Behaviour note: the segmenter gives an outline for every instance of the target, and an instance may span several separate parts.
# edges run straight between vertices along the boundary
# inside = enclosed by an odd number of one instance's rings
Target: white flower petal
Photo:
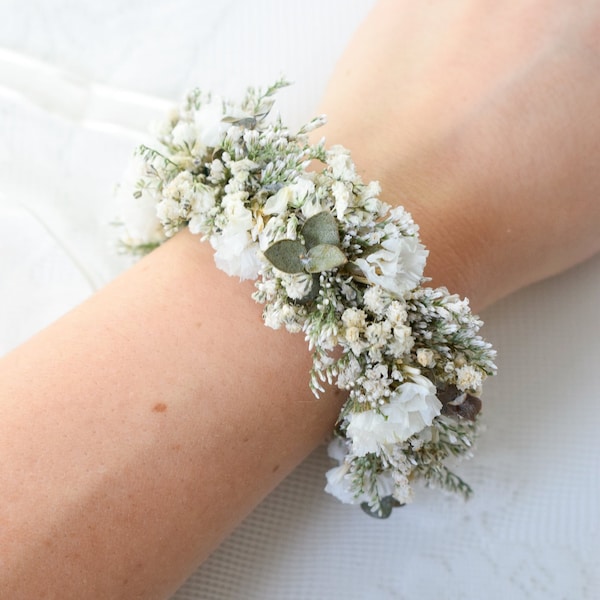
[[[363,456],[368,453],[380,454],[381,446],[397,443],[401,443],[431,424],[434,418],[440,414],[442,405],[435,395],[436,389],[428,379],[420,375],[413,375],[413,381],[401,384],[391,395],[388,403],[383,405],[380,412],[369,410],[358,413],[352,413],[347,417],[348,423],[346,434],[352,441],[352,452],[358,456]]]

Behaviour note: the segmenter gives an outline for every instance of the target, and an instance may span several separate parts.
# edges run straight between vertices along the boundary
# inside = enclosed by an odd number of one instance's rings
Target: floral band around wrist
[[[339,464],[327,472],[326,490],[344,503],[359,504],[371,516],[388,517],[393,507],[411,502],[416,479],[469,497],[472,488],[450,469],[449,463],[457,457],[470,456],[478,432],[481,386],[486,377],[495,373],[495,351],[478,334],[482,322],[470,312],[468,301],[439,288],[424,287],[423,273],[428,252],[419,240],[417,225],[403,207],[392,208],[381,200],[378,182],[363,183],[345,147],[309,143],[308,134],[326,121],[318,116],[294,134],[271,112],[275,93],[288,83],[282,80],[263,91],[250,88],[238,104],[195,90],[185,100],[156,131],[156,144],[140,147],[118,192],[121,203],[122,248],[134,254],[146,254],[184,227],[212,244],[216,266],[231,276],[255,280],[254,300],[265,305],[263,315],[266,326],[304,333],[313,357],[309,386],[317,397],[327,383],[349,392],[340,414],[328,452]]]

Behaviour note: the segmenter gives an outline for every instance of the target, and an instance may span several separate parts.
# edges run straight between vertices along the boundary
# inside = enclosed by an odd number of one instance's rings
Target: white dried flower
[[[335,200],[335,209],[337,220],[343,220],[345,213],[349,206],[352,196],[348,184],[341,181],[335,181],[332,186],[332,194]]]
[[[337,381],[337,386],[341,389],[350,389],[354,386],[362,370],[361,366],[354,356],[351,356],[346,366],[340,369]]]
[[[355,327],[362,331],[365,327],[366,323],[366,314],[363,310],[354,308],[347,308],[343,313],[341,317],[342,323],[347,327]]]
[[[412,336],[412,331],[410,327],[405,325],[402,325],[394,327],[393,332],[394,335],[392,340],[389,344],[389,352],[396,358],[400,358],[409,353],[414,345],[414,339]]]
[[[336,179],[344,181],[352,181],[356,175],[355,167],[348,150],[342,146],[338,145],[333,145],[327,153],[327,161],[332,171],[332,175]]]
[[[386,316],[389,321],[393,327],[397,327],[401,326],[405,324],[407,319],[407,311],[405,305],[401,302],[397,300],[393,300],[389,305],[386,312]]]
[[[362,456],[368,453],[379,454],[381,446],[404,442],[412,436],[431,424],[434,418],[440,414],[442,405],[435,395],[436,390],[431,381],[422,376],[414,376],[412,381],[401,384],[391,395],[388,403],[383,406],[380,411],[370,410],[357,413],[351,413],[347,418],[348,425],[346,432],[348,437],[352,442],[352,450],[355,455]]]
[[[169,198],[164,198],[156,205],[156,214],[165,231],[166,236],[173,236],[178,230],[183,221],[183,216],[181,213],[181,205],[176,200]]]
[[[414,237],[399,237],[389,238],[382,241],[380,249],[368,255],[366,259],[360,258],[355,260],[356,265],[360,268],[371,283],[382,287],[386,290],[399,296],[417,286],[422,278],[428,250]]]
[[[288,297],[294,300],[299,300],[308,295],[312,288],[313,284],[313,279],[311,274],[305,273],[300,273],[296,274],[284,274],[281,278],[281,282],[286,291]]]
[[[193,147],[196,141],[197,133],[195,126],[193,124],[186,121],[180,120],[173,129],[171,133],[172,139],[172,143],[177,146],[184,146]]]
[[[302,204],[311,196],[315,194],[315,185],[310,173],[306,173],[304,177],[298,177],[294,183],[289,186],[289,188],[293,193],[292,205],[297,208],[302,207]]]
[[[263,312],[263,319],[266,326],[276,330],[280,328],[283,323],[283,316],[281,310],[281,304],[276,302],[274,303],[266,304],[265,308]]]
[[[413,501],[414,493],[407,476],[399,473],[398,471],[394,470],[392,474],[394,486],[392,495],[399,503],[403,505],[411,503]]]
[[[367,341],[372,348],[382,348],[388,341],[391,331],[391,325],[386,321],[369,324],[366,328],[365,335]]]
[[[383,288],[377,285],[373,285],[368,288],[364,294],[363,298],[364,306],[375,315],[382,316],[386,310],[387,298],[384,294]]]
[[[272,196],[268,198],[262,210],[263,214],[268,215],[281,215],[285,213],[289,204],[293,203],[294,193],[290,186],[285,186]]]
[[[430,368],[434,366],[434,352],[429,348],[419,348],[416,353],[417,361],[421,366]]]
[[[208,178],[211,183],[217,184],[223,181],[225,177],[225,169],[222,161],[218,159],[214,159],[210,164],[210,169]]]
[[[472,391],[477,392],[481,387],[483,380],[482,372],[471,365],[465,365],[456,369],[456,384],[459,390],[466,391]]]

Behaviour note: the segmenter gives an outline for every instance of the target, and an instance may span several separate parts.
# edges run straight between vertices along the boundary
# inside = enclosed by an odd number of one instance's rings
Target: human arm
[[[276,345],[260,322],[260,309],[248,298],[251,287],[226,278],[215,269],[208,249],[179,236],[142,264],[144,278],[138,268],[89,304],[8,359],[5,379],[14,390],[3,401],[7,407],[5,467],[8,485],[3,487],[3,499],[23,498],[22,490],[28,489],[27,504],[18,501],[16,511],[10,514],[16,533],[7,547],[12,553],[8,565],[17,565],[18,586],[14,598],[45,586],[59,597],[132,597],[134,586],[147,597],[163,595],[179,581],[275,482],[328,430],[338,408],[308,419],[308,431],[283,429],[281,424],[303,425],[289,409],[298,408],[307,419],[306,407],[318,405],[306,391],[308,363],[296,359],[305,350],[302,339],[280,332]],[[474,197],[461,193],[469,190],[468,170],[461,181],[460,194],[444,196],[452,201],[452,214],[443,211],[445,204],[419,214],[417,192],[407,195],[405,204],[413,212],[432,251],[430,273],[436,281],[475,297],[482,283],[474,277],[488,271],[465,268],[471,256],[479,256],[484,266],[490,254],[479,254],[467,243],[479,226],[476,218],[467,219],[462,201]],[[386,200],[404,199],[403,188],[375,168],[391,160],[391,171],[398,168],[397,156],[383,143],[361,154],[372,138],[368,128],[356,139],[356,114],[340,115],[347,101],[327,105],[331,123],[327,139],[351,145],[357,162],[367,176],[382,178]],[[268,392],[257,372],[272,353],[292,385],[292,391],[303,390],[307,403],[301,407],[287,402],[278,406],[274,401],[288,399]],[[463,243],[440,265],[449,228]],[[240,433],[251,422],[255,446],[239,449]],[[196,330],[191,315],[205,315],[218,332]],[[252,367],[238,379],[230,378],[232,364]],[[63,588],[77,564],[80,568],[71,590]],[[517,286],[508,273],[501,273],[503,283]],[[238,383],[252,381],[250,397]],[[132,394],[130,402],[120,403],[122,390]],[[220,416],[223,400],[230,400],[229,412]],[[196,370],[209,359],[214,361],[208,371]],[[237,495],[227,504],[222,489]],[[217,320],[226,306],[228,323]],[[238,487],[230,486],[240,473],[244,476]],[[108,470],[96,469],[103,456]],[[287,380],[277,375],[276,390]],[[69,373],[78,373],[76,381],[64,379]],[[424,176],[414,167],[415,182]],[[343,121],[346,125],[336,131],[330,128]],[[459,218],[456,224],[446,221],[454,215]],[[66,352],[57,360],[57,347]],[[176,444],[183,443],[175,460]],[[424,181],[423,198],[429,198]],[[487,197],[485,187],[477,198]],[[207,421],[206,415],[223,417]],[[271,411],[280,409],[278,420]]]

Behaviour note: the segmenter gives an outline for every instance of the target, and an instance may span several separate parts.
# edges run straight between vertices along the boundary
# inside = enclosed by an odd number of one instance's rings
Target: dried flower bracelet
[[[266,326],[304,333],[313,355],[309,386],[317,397],[326,382],[348,391],[348,398],[340,414],[329,450],[338,465],[327,472],[326,490],[345,503],[359,504],[371,516],[388,517],[393,507],[411,502],[416,479],[467,496],[472,489],[449,468],[453,458],[469,455],[478,430],[479,397],[484,378],[495,373],[493,348],[478,335],[482,322],[471,313],[468,302],[442,288],[425,288],[423,274],[427,254],[411,216],[401,207],[392,208],[380,200],[378,182],[363,183],[346,148],[309,143],[308,133],[325,122],[318,117],[293,134],[276,118],[270,118],[275,92],[288,83],[280,80],[264,91],[249,89],[239,104],[197,91],[190,93],[182,105],[156,131],[156,145],[140,147],[118,193],[121,200],[122,247],[133,254],[145,254],[185,227],[213,245],[216,265],[228,274],[255,281],[254,299],[264,305],[263,315]],[[307,168],[315,160],[321,169]]]

